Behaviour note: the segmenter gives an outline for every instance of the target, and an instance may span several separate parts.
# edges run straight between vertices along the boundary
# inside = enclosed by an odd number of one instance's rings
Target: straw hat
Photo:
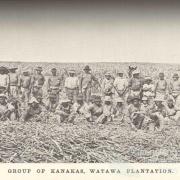
[[[140,100],[140,97],[138,96],[132,96],[131,98],[130,96],[130,101],[139,100]]]
[[[34,102],[38,104],[39,103],[35,97],[32,97],[28,103],[29,104],[35,103]]]
[[[173,79],[175,76],[175,78],[179,78],[179,75],[176,73],[174,73],[173,75]]]
[[[60,104],[67,103],[71,102],[70,101],[68,98],[64,98],[60,100]]]
[[[39,67],[39,66],[34,69],[37,71],[43,71],[42,67]]]
[[[132,72],[133,75],[138,74],[140,74],[140,71],[138,70],[136,70]]]
[[[147,101],[148,99],[148,98],[144,96],[143,98],[142,96],[142,101]]]
[[[4,94],[0,94],[0,98],[3,98],[7,99],[7,96]]]
[[[145,80],[151,80],[153,79],[149,76],[147,76],[146,75]]]
[[[91,97],[91,101],[94,102],[100,102],[101,100],[101,96],[97,95],[92,95]]]
[[[104,102],[112,102],[112,98],[109,96],[105,96],[104,98]]]
[[[156,102],[164,102],[164,99],[163,98],[159,96],[160,97],[157,97],[153,100]]]
[[[116,99],[117,104],[119,102],[123,103],[124,102],[123,98],[119,97],[117,98]]]
[[[12,67],[14,68],[9,68],[9,71],[17,70],[19,68],[16,67]]]
[[[68,71],[70,72],[68,73],[75,74],[75,70],[72,69]]]

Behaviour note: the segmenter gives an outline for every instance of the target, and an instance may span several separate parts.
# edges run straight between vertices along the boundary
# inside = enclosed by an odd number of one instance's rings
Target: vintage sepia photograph
[[[0,162],[5,163],[97,163],[176,163],[180,162],[180,151],[179,147],[180,135],[180,65],[176,64],[138,63],[117,63],[113,62],[91,63],[87,64],[81,63],[54,63],[38,62],[34,63],[20,62],[0,62],[0,73]]]
[[[72,180],[80,179],[129,180],[174,179],[179,179],[180,175],[180,59],[180,3],[174,1],[162,0],[157,1],[151,0],[110,0],[83,0],[74,1],[68,0],[22,0],[0,0],[0,173],[0,180],[23,180],[30,179],[57,180],[61,179]]]

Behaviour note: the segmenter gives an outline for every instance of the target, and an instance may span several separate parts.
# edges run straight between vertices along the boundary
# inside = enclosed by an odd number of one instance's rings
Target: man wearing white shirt
[[[124,77],[123,72],[119,72],[118,71],[117,76],[114,81],[115,95],[117,97],[125,98],[124,97],[127,89],[128,83],[127,81]]]
[[[9,73],[8,69],[2,66],[0,68],[0,93],[4,93],[8,92],[9,88],[9,78],[10,80],[8,73]]]
[[[69,72],[69,76],[65,79],[65,83],[64,87],[65,87],[66,96],[73,102],[75,101],[78,94],[79,88],[79,80],[77,76],[75,76],[75,72],[74,70],[70,70]]]

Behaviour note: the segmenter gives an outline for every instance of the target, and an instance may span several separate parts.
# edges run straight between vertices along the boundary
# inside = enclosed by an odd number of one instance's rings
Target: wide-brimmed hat
[[[38,104],[39,103],[35,97],[32,97],[28,103],[29,104],[35,103],[34,102]]]
[[[101,96],[97,95],[92,95],[91,97],[91,101],[94,102],[100,102],[101,100]]]
[[[50,93],[48,96],[48,98],[56,98],[58,96],[54,93]]]
[[[132,101],[137,100],[141,100],[139,96],[131,96],[129,100],[132,102]]]
[[[75,70],[72,69],[68,71],[70,72],[68,73],[75,74]]]
[[[37,71],[43,71],[42,67],[39,66],[34,69]]]
[[[129,69],[136,69],[138,67],[135,65],[131,65],[130,64]]]
[[[136,70],[132,72],[132,75],[139,74],[140,74],[140,71],[138,70]]]
[[[38,99],[43,99],[42,95],[39,95],[35,98],[37,99],[40,98]]]
[[[9,72],[9,71],[6,67],[2,66],[0,66],[0,71],[2,71],[6,74],[10,73]]]
[[[164,102],[165,101],[163,97],[157,97],[153,100],[156,102]]]
[[[9,71],[13,71],[19,69],[16,67],[11,67],[13,68],[9,68]]]
[[[105,76],[111,76],[111,73],[109,72],[107,72],[106,71]]]
[[[148,99],[145,95],[143,98],[142,96],[142,101],[148,101]]]
[[[145,79],[146,80],[151,80],[152,82],[152,78],[150,76],[146,76]]]
[[[84,68],[84,70],[89,70],[90,71],[91,70],[89,66],[90,65],[86,65]]]
[[[24,69],[21,71],[24,73],[29,73],[30,72],[28,68]]]
[[[176,72],[174,75],[173,73],[173,78],[176,77],[174,78],[179,78],[179,76]]]
[[[104,102],[112,102],[112,98],[109,96],[105,96],[104,98]]]
[[[124,102],[123,98],[119,97],[118,98],[117,97],[115,101],[117,102],[115,103],[123,103]]]
[[[1,95],[0,93],[0,98],[3,98],[7,99],[7,96],[6,95],[2,93]]]
[[[117,74],[124,74],[124,72],[119,70],[118,69]]]
[[[67,98],[64,98],[60,100],[60,104],[72,102]]]

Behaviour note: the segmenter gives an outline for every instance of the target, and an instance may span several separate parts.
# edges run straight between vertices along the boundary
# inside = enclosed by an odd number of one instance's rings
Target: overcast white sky
[[[0,13],[0,61],[43,61],[66,62],[87,62],[96,61],[100,62],[105,61],[118,61],[125,62],[129,61],[144,62],[165,62],[172,63],[180,60],[180,24],[178,10],[159,10],[158,8],[154,9],[125,9],[117,7],[104,7],[74,8],[60,7],[52,7],[40,8],[32,9],[33,8],[6,9]]]

